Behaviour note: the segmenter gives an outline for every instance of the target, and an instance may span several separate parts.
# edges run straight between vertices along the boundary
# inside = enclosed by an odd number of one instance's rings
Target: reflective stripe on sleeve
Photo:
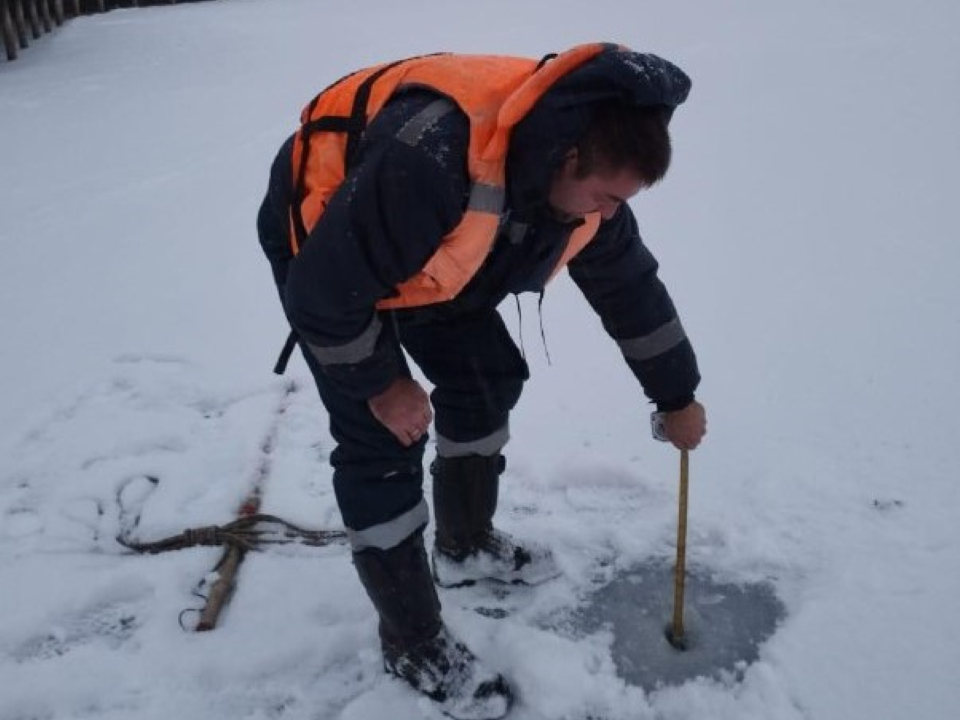
[[[679,318],[675,318],[648,335],[618,341],[618,345],[625,356],[629,359],[640,361],[648,360],[664,353],[678,345],[686,339],[686,335]]]

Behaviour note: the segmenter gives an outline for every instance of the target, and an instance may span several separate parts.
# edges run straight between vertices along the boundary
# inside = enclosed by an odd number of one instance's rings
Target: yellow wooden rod
[[[674,582],[674,609],[672,625],[672,640],[675,645],[682,645],[684,640],[683,610],[684,606],[685,570],[689,471],[689,456],[687,450],[682,450],[680,458],[680,488],[677,542],[677,553]]]

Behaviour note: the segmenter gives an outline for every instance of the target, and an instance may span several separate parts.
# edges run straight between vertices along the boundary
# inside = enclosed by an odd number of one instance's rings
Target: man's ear
[[[576,175],[577,173],[579,157],[578,149],[575,147],[571,147],[564,155],[559,167],[561,172]]]

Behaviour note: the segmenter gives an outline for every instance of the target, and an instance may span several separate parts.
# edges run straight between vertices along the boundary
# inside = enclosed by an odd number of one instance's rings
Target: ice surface
[[[215,633],[182,633],[176,619],[221,552],[200,547],[148,557],[127,555],[113,538],[126,527],[145,540],[231,519],[254,480],[285,387],[269,373],[288,328],[255,234],[255,217],[274,155],[314,93],[356,67],[441,50],[538,56],[586,41],[616,41],[673,61],[694,80],[690,98],[672,119],[675,158],[666,181],[630,202],[701,360],[710,435],[692,457],[687,618],[693,647],[681,657],[662,640],[673,602],[669,567],[634,573],[649,557],[671,558],[676,516],[676,452],[649,439],[647,403],[618,350],[566,274],[550,284],[542,305],[529,293],[503,309],[514,339],[524,337],[531,378],[514,413],[497,521],[502,530],[550,544],[565,575],[536,589],[499,598],[468,590],[441,592],[446,622],[480,657],[514,681],[521,697],[509,720],[860,720],[946,719],[960,708],[960,533],[956,451],[960,389],[960,202],[959,4],[956,0],[811,2],[656,3],[619,0],[596,10],[562,0],[327,4],[308,0],[237,0],[121,10],[68,22],[0,72],[0,720],[294,720],[440,717],[421,697],[383,674],[374,615],[343,546],[249,553],[232,600]],[[330,479],[328,423],[303,362],[295,357],[286,375],[300,384],[280,424],[262,508],[306,528],[341,528]],[[749,618],[749,628],[727,627],[698,600],[698,571],[705,570],[731,622]],[[540,626],[563,609],[592,604],[596,631]],[[774,624],[760,587],[767,579],[787,612]],[[684,680],[700,658],[709,679]],[[674,662],[660,674],[627,668]],[[539,345],[541,318],[553,363]]]

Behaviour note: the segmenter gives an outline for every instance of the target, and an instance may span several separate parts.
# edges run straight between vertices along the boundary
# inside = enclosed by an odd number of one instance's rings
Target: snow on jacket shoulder
[[[464,115],[454,110],[427,129],[414,147],[396,138],[401,127],[437,96],[427,91],[409,91],[390,101],[367,128],[352,167],[296,258],[291,262],[283,302],[290,322],[343,393],[364,400],[381,392],[402,373],[402,358],[393,328],[382,323],[374,305],[398,284],[418,271],[435,251],[443,237],[461,220],[468,184],[465,163],[469,129]]]

